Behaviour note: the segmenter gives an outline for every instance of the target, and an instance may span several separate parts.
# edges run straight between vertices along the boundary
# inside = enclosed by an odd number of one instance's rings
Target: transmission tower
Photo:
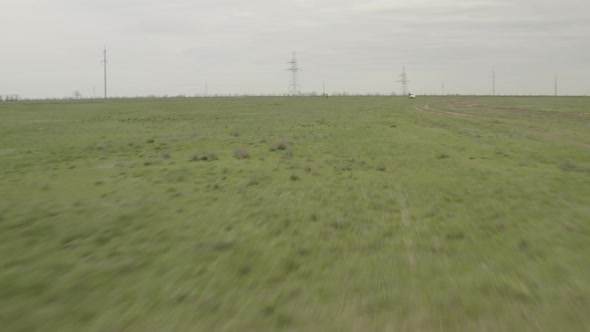
[[[294,51],[292,55],[292,59],[287,63],[291,66],[287,69],[286,70],[291,72],[291,76],[289,86],[289,95],[295,96],[300,94],[300,85],[298,81],[298,72],[302,70],[298,67],[298,64],[296,56],[296,52]]]
[[[403,96],[407,95],[407,83],[411,82],[407,79],[406,69],[404,64],[402,71],[402,72],[399,76],[402,78],[396,82],[400,82],[402,87],[402,94]]]

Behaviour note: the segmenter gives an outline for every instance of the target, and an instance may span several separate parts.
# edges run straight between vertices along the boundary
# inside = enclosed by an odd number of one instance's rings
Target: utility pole
[[[557,96],[557,76],[558,75],[554,74],[554,96]]]
[[[106,101],[107,97],[107,54],[106,45],[105,45],[103,54],[104,56],[103,61],[102,61],[104,65],[104,98]]]
[[[322,84],[322,89],[323,87],[322,91],[322,95],[325,99],[326,95],[325,90],[325,81],[323,81]]]
[[[407,83],[411,82],[407,79],[406,69],[404,64],[402,71],[402,72],[399,76],[402,78],[396,82],[401,82],[402,88],[402,96],[408,95],[407,94]]]
[[[293,51],[292,55],[292,59],[287,63],[291,65],[286,70],[291,72],[291,76],[289,86],[289,95],[295,96],[300,94],[300,86],[298,80],[298,72],[302,70],[298,67],[298,64],[295,51]]]
[[[208,86],[206,81],[205,84],[205,97],[208,97]]]
[[[443,92],[440,94],[444,96],[445,94],[445,83],[443,80],[442,85],[442,89],[441,91]]]
[[[495,69],[494,67],[492,74],[492,95],[495,96]]]

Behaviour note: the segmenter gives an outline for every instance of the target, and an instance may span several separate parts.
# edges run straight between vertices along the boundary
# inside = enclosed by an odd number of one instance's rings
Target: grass
[[[424,97],[413,100],[389,97],[346,97],[338,98],[217,98],[48,103],[0,103],[0,326],[7,331],[237,331],[408,331],[545,330],[584,331],[590,329],[590,122],[588,98],[511,97]]]

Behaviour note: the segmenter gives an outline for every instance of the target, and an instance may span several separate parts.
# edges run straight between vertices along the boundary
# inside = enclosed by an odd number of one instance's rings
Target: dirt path
[[[457,105],[461,107],[466,107],[474,109],[483,110],[489,110],[498,111],[506,113],[521,113],[525,112],[528,114],[536,114],[544,116],[567,117],[581,117],[586,119],[590,116],[590,112],[562,112],[546,110],[538,110],[532,109],[511,107],[490,105],[474,103],[463,102],[450,102],[453,104]]]
[[[482,116],[477,116],[469,114],[440,110],[431,107],[427,104],[420,106],[416,106],[414,110],[424,113],[442,116],[451,116],[467,118],[474,120],[479,123],[485,122],[487,124],[492,124],[499,125],[513,129],[531,136],[536,136],[536,137],[558,142],[576,146],[581,148],[590,149],[590,144],[584,142],[573,140],[569,138],[558,135],[537,130],[526,127],[513,120],[502,118],[494,118]],[[524,110],[512,109],[512,111],[526,111]],[[468,104],[475,106],[476,104]]]
[[[421,108],[417,106],[415,109],[422,112],[434,114],[442,114],[458,116],[465,117],[474,117],[474,116],[467,114],[458,113],[454,112],[446,111],[431,109],[429,105],[427,104],[426,104]]]

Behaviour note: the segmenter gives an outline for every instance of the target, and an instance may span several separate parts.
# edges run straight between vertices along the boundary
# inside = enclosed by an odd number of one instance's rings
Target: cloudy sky
[[[288,60],[296,50],[301,69],[300,78],[302,90],[321,92],[324,81],[327,92],[388,93],[400,91],[399,76],[404,64],[408,74],[410,92],[441,94],[443,80],[448,93],[475,94],[492,93],[492,69],[496,71],[496,90],[498,94],[553,94],[553,75],[557,75],[560,94],[590,95],[590,1],[580,0],[247,0],[0,0],[0,95],[19,94],[26,98],[65,97],[78,90],[85,96],[102,95],[102,49],[105,44],[108,50],[109,94],[115,96],[203,94],[207,84],[209,94],[253,94],[286,93],[289,84]]]

